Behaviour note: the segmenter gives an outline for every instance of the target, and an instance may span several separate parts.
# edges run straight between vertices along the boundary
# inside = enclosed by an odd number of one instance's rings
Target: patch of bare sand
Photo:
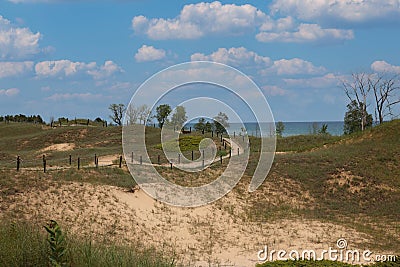
[[[62,143],[58,144],[54,144],[40,150],[40,152],[55,151],[69,151],[74,149],[75,148],[75,144],[73,143]]]
[[[114,161],[118,161],[120,156],[119,154],[115,154],[113,155],[99,156],[98,159],[98,165],[101,166],[109,166],[114,164]]]
[[[382,183],[378,184],[374,184],[360,176],[354,175],[351,171],[339,170],[338,173],[331,175],[331,179],[327,180],[328,185],[332,187],[332,190],[337,190],[337,186],[341,187],[345,187],[347,191],[353,194],[355,193],[359,193],[363,190],[368,188],[371,189],[371,188],[378,189],[390,192],[395,192],[396,188]]]
[[[196,208],[184,208],[172,207],[158,202],[150,197],[142,190],[130,193],[116,187],[73,182],[68,184],[54,184],[42,191],[34,190],[15,194],[6,202],[11,204],[7,209],[9,214],[17,215],[42,225],[50,219],[57,220],[73,234],[117,242],[134,244],[141,243],[158,248],[162,247],[163,251],[175,251],[178,258],[185,266],[211,266],[232,264],[230,266],[254,266],[257,261],[257,252],[267,245],[271,249],[299,250],[312,249],[319,251],[326,249],[330,246],[334,247],[337,239],[342,237],[347,239],[352,249],[363,249],[357,246],[371,237],[352,229],[330,223],[324,223],[316,220],[288,219],[261,223],[249,222],[243,212],[244,203],[241,197],[232,192],[220,200],[210,205]]]

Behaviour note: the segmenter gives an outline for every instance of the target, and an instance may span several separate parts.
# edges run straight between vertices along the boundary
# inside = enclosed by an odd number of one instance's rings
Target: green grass
[[[250,199],[251,207],[248,211],[248,216],[254,220],[264,221],[276,218],[288,218],[297,216],[327,221],[348,226],[369,234],[375,238],[376,245],[384,249],[393,249],[400,252],[400,240],[394,237],[400,233],[398,225],[400,218],[400,120],[396,120],[356,134],[329,143],[328,147],[323,147],[323,143],[319,137],[310,145],[313,149],[303,151],[304,136],[288,138],[294,149],[287,149],[298,153],[280,154],[276,156],[267,180],[278,184],[284,177],[287,182],[281,186],[287,189],[292,197],[302,198],[306,190],[314,200],[303,207],[293,206],[282,203],[278,205],[268,202],[269,192],[262,186],[257,191],[258,197]],[[252,153],[246,174],[251,177],[258,160],[258,153]],[[343,175],[350,175],[350,179],[343,178]],[[277,142],[284,142],[287,138],[282,138]],[[252,142],[252,146],[257,146],[257,142]],[[342,179],[343,184],[338,183],[338,179]],[[291,184],[299,185],[294,188]],[[258,149],[252,147],[253,151]]]
[[[336,136],[317,134],[313,135],[302,135],[285,137],[281,138],[277,138],[277,142],[276,151],[281,152],[286,152],[290,151],[295,152],[301,152],[311,150],[316,148],[320,148],[327,145],[333,144],[338,141],[343,139],[344,137],[340,136]]]
[[[21,157],[22,162],[20,167],[35,167],[42,166],[42,155],[45,154],[49,165],[53,165],[64,166],[69,165],[69,155],[71,155],[75,163],[79,156],[85,165],[93,161],[94,154],[100,155],[122,154],[121,137],[121,127],[96,127],[78,126],[51,128],[46,126],[23,123],[11,123],[9,124],[0,124],[0,167],[15,167],[17,154]],[[70,151],[40,151],[51,145],[64,143],[71,143],[75,145],[74,149]]]
[[[174,266],[174,259],[162,255],[162,251],[158,251],[152,248],[143,248],[140,244],[124,245],[115,245],[91,240],[87,238],[76,238],[67,234],[66,237],[66,244],[67,252],[65,255],[65,260],[68,266],[150,266]],[[44,229],[39,229],[27,223],[15,222],[13,223],[1,221],[0,224],[0,266],[50,266],[48,257],[49,253],[49,245],[46,239],[46,233]]]

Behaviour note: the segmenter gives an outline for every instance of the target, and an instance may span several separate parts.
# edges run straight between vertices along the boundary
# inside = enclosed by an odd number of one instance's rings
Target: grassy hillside
[[[263,221],[281,217],[301,216],[332,221],[351,226],[375,236],[382,247],[393,249],[400,251],[400,191],[400,120],[395,120],[357,134],[340,139],[334,138],[321,142],[317,139],[309,150],[303,150],[304,136],[284,138],[278,140],[278,146],[283,147],[287,145],[279,143],[288,140],[293,148],[301,147],[297,153],[295,149],[287,149],[295,153],[277,154],[267,181],[280,186],[282,190],[288,194],[288,198],[296,201],[277,203],[270,203],[270,188],[261,187],[257,193],[259,197],[250,200],[252,207],[249,211],[249,216],[255,220]],[[252,153],[252,163],[248,169],[246,174],[251,175],[258,157],[257,153]],[[254,146],[258,145],[253,141]]]

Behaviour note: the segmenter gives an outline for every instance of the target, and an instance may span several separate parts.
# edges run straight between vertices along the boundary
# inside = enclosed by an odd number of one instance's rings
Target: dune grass
[[[175,266],[174,259],[163,256],[162,253],[152,248],[142,248],[139,244],[125,245],[117,245],[95,242],[89,239],[76,238],[67,234],[65,240],[66,253],[63,257],[66,266],[150,266]],[[27,223],[2,221],[0,224],[0,266],[52,266],[49,261],[50,249],[45,230],[31,225]]]

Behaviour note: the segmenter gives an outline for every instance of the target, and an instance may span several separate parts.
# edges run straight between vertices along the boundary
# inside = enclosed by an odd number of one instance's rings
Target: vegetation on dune
[[[45,230],[22,222],[8,222],[2,221],[0,224],[0,265],[3,266],[144,266],[161,266],[175,266],[174,259],[166,256],[152,248],[143,249],[139,244],[127,245],[116,245],[100,242],[95,243],[90,239],[77,238],[61,232],[61,228],[48,226],[47,237]]]
[[[248,216],[253,220],[262,221],[294,216],[300,216],[333,222],[346,225],[372,235],[376,238],[376,243],[382,247],[398,250],[400,246],[400,241],[392,236],[398,231],[398,221],[400,221],[400,156],[400,140],[399,136],[400,120],[395,120],[361,132],[350,135],[342,139],[331,137],[312,137],[317,141],[305,142],[305,136],[282,138],[282,142],[288,141],[292,145],[277,144],[282,149],[293,147],[296,153],[276,155],[272,168],[266,180],[278,184],[283,188],[287,188],[290,198],[298,198],[298,204],[290,204],[283,202],[279,204],[268,202],[269,193],[268,188],[260,186],[257,199],[250,199],[252,207],[248,212]],[[258,159],[257,153],[252,153],[249,165],[245,173],[252,175]],[[257,152],[257,143],[252,141],[252,149]],[[312,149],[303,149],[310,144]]]

